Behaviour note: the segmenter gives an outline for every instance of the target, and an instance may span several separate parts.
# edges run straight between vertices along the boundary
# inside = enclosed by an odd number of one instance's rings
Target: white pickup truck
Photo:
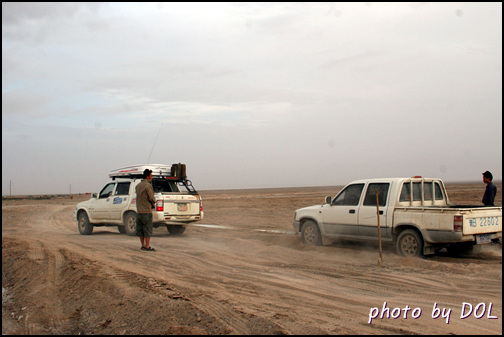
[[[149,168],[153,173],[152,184],[156,201],[156,205],[153,211],[153,223],[154,229],[164,224],[171,235],[183,234],[187,224],[193,222],[202,220],[204,215],[201,198],[185,175],[185,165],[180,163],[171,165],[156,164],[132,166],[114,170],[108,175],[113,180],[106,184],[98,194],[94,193],[91,199],[77,204],[75,211],[79,232],[83,235],[91,234],[95,226],[117,226],[119,232],[131,235],[136,235],[136,186],[141,182],[143,171]]]
[[[337,238],[365,240],[378,240],[378,224],[379,222],[382,241],[395,244],[397,253],[404,256],[419,256],[433,254],[443,248],[456,252],[471,249],[474,245],[499,242],[502,238],[502,207],[464,206],[451,205],[443,183],[440,179],[416,177],[408,178],[394,178],[359,180],[346,185],[334,198],[326,197],[325,204],[303,208],[296,210],[293,225],[296,232],[300,232],[304,244],[319,245]],[[376,191],[378,191],[379,206],[377,207]]]

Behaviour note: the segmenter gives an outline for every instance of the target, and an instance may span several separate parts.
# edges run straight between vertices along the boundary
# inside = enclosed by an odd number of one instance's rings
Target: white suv
[[[153,211],[153,221],[154,229],[165,224],[170,234],[182,234],[185,230],[187,224],[203,219],[202,203],[201,198],[185,175],[185,164],[175,164],[171,166],[157,164],[141,165],[114,170],[108,175],[113,179],[104,186],[98,194],[94,193],[90,200],[77,204],[75,211],[75,218],[77,219],[79,232],[84,235],[88,235],[92,233],[94,226],[117,226],[119,232],[131,235],[136,235],[136,194],[135,187],[141,182],[143,170],[147,168],[153,171],[152,185],[155,193],[156,205]]]

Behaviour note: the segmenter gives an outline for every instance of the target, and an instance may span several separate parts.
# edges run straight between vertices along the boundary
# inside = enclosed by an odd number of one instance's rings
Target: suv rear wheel
[[[131,236],[135,236],[136,234],[136,220],[137,216],[136,213],[132,212],[130,212],[126,214],[124,218],[124,228],[127,235]]]
[[[186,228],[186,227],[179,225],[166,225],[168,232],[172,235],[179,235],[183,234]]]

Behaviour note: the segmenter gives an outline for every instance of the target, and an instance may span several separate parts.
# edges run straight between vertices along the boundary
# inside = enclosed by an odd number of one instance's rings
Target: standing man
[[[494,206],[494,200],[497,193],[497,187],[492,183],[493,177],[492,173],[488,171],[483,172],[483,182],[487,184],[485,192],[482,201],[485,206]]]
[[[136,197],[137,215],[136,228],[137,236],[139,236],[142,245],[141,250],[150,251],[155,251],[150,245],[150,238],[152,234],[153,225],[152,218],[152,210],[155,205],[155,198],[153,188],[151,184],[153,178],[151,169],[145,169],[143,173],[143,179],[136,187]]]

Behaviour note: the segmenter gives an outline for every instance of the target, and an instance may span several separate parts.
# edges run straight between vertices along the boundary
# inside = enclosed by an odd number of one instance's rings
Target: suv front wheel
[[[90,235],[92,232],[94,227],[89,221],[89,219],[87,215],[83,210],[78,216],[78,227],[80,234],[85,235]]]

